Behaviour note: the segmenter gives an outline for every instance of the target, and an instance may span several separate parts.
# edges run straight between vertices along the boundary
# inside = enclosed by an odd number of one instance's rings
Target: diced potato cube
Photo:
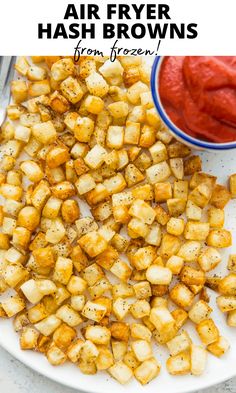
[[[214,269],[221,261],[221,256],[219,252],[215,249],[211,247],[207,247],[209,248],[205,248],[200,254],[197,260],[202,270],[206,272]]]
[[[204,371],[206,366],[207,358],[207,352],[203,347],[198,345],[192,344],[191,347],[190,355],[191,357],[191,373],[196,376],[201,375]]]
[[[201,243],[196,241],[186,241],[180,248],[178,254],[178,256],[182,257],[186,262],[196,261],[199,255],[201,247]]]
[[[166,180],[170,175],[171,174],[170,169],[167,162],[165,161],[153,165],[146,170],[147,180],[150,182],[148,183],[154,184],[158,182],[162,182]]]
[[[198,156],[193,155],[191,156],[185,160],[184,165],[184,172],[186,176],[189,175],[191,175],[196,172],[200,172],[202,168],[201,167],[202,161],[201,163],[201,158]]]
[[[172,301],[180,307],[184,308],[187,307],[191,306],[192,303],[194,298],[194,294],[188,289],[188,287],[181,283],[177,283],[171,290],[170,293],[170,297]]]
[[[145,223],[148,224],[152,224],[155,219],[156,215],[156,213],[154,209],[147,203],[144,201],[140,199],[136,199],[131,205],[129,212],[130,215],[139,219]]]
[[[184,173],[184,163],[182,158],[171,158],[170,161],[170,167],[173,174],[176,178],[180,180],[183,179]]]
[[[95,303],[96,302],[87,301],[82,311],[82,315],[88,319],[90,319],[96,322],[100,322],[105,315],[107,310],[105,306]]]
[[[229,183],[230,191],[233,199],[234,198],[236,197],[236,174],[231,174],[233,175],[230,175],[229,179]]]
[[[236,297],[234,296],[218,296],[216,300],[218,306],[222,312],[228,312],[236,309]]]
[[[27,326],[22,329],[20,337],[20,343],[21,349],[36,349],[39,335],[39,332],[35,329]]]
[[[172,274],[174,274],[178,275],[180,272],[184,264],[184,259],[181,257],[176,255],[172,255],[167,261],[166,264],[166,268],[169,268],[171,270]]]
[[[86,85],[88,89],[90,94],[95,95],[93,96],[103,97],[107,94],[109,90],[109,86],[105,80],[100,74],[96,72],[92,72],[85,80],[86,81]]]
[[[169,234],[167,233],[163,235],[160,249],[159,250],[161,256],[167,258],[172,257],[170,256],[174,255],[178,254],[179,248],[180,250],[181,243],[179,238]]]
[[[208,212],[209,220],[210,227],[215,228],[222,228],[224,224],[224,211],[223,209],[219,209],[215,207],[211,207]]]
[[[132,257],[132,263],[135,267],[138,270],[142,270],[146,269],[151,265],[155,258],[156,254],[154,248],[150,246],[146,246],[148,247],[139,248]]]
[[[92,231],[81,237],[78,242],[79,244],[82,248],[90,257],[94,257],[106,250],[107,246],[108,245],[106,240],[98,233],[96,231]]]
[[[207,238],[207,243],[210,247],[211,246],[218,248],[223,248],[231,246],[232,242],[232,237],[231,233],[228,230],[224,229],[219,229],[217,230],[210,230],[209,234]]]
[[[159,266],[154,264],[150,266],[149,266],[146,271],[146,277],[148,281],[152,284],[165,285],[169,285],[172,279],[172,271],[167,267]]]
[[[216,208],[223,209],[225,206],[229,201],[231,199],[231,195],[227,188],[221,185],[217,184],[216,184],[213,190],[212,196],[210,201],[212,205],[216,207]]]
[[[200,322],[200,323],[196,325],[196,329],[199,335],[201,340],[202,340],[203,344],[208,346],[209,344],[213,343],[218,340],[219,336],[219,332],[217,327],[212,319],[205,319]]]
[[[34,304],[34,303],[38,303],[43,297],[44,296],[40,290],[36,280],[32,279],[30,279],[22,284],[20,288],[23,293],[28,300],[29,301]]]
[[[92,135],[94,131],[94,121],[88,117],[78,117],[75,122],[74,128],[73,132],[74,131],[75,138],[80,142],[89,142]]]
[[[197,187],[192,190],[189,195],[189,200],[190,200],[195,204],[201,208],[203,208],[209,203],[212,193],[213,188],[211,184],[210,185],[207,183],[200,183]]]
[[[202,209],[191,201],[192,200],[188,200],[187,202],[186,209],[186,215],[187,219],[194,221],[200,221],[202,216]],[[211,227],[211,223],[209,221],[210,225]]]
[[[171,217],[167,224],[167,232],[171,234],[176,236],[180,236],[184,231],[185,223],[183,219],[182,219]]]
[[[178,308],[174,310],[171,313],[174,319],[175,319],[175,323],[178,330],[184,325],[188,318],[188,313],[184,310],[182,308]]]
[[[212,343],[207,346],[207,350],[211,352],[214,355],[218,357],[222,356],[223,355],[229,350],[230,346],[230,345],[227,339],[221,336],[220,336],[217,341],[216,341]]]
[[[131,323],[131,337],[135,339],[141,339],[145,340],[149,342],[151,341],[152,334],[150,330],[145,326],[141,324],[137,323],[133,323],[132,325]]]
[[[228,270],[233,271],[231,272],[236,273],[236,254],[232,254],[230,255],[229,256],[228,262],[227,266]]]
[[[123,191],[127,184],[122,174],[120,173],[118,173],[118,174],[105,180],[103,184],[107,190],[110,194],[115,194],[115,193]]]
[[[21,311],[25,308],[25,303],[23,299],[18,295],[17,295],[7,298],[1,302],[1,305],[4,311],[9,318],[10,318],[15,315]]]
[[[153,358],[153,354],[150,342],[143,340],[138,340],[134,341],[131,343],[131,347],[137,359],[141,362],[142,362],[151,358],[152,356]]]
[[[118,298],[113,302],[113,312],[115,316],[118,320],[122,320],[128,313],[130,308],[130,306],[127,300],[126,299]]]
[[[99,97],[91,95],[89,95],[85,98],[84,103],[84,105],[88,112],[93,113],[91,114],[98,114],[103,110],[104,106],[104,101]]]
[[[80,277],[73,275],[70,278],[68,283],[67,286],[68,291],[73,295],[79,295],[84,293],[87,287],[87,282],[83,279]]]
[[[144,176],[140,170],[133,164],[129,164],[125,169],[125,179],[127,183],[128,187],[134,186],[135,185],[140,182],[144,180]]]
[[[101,326],[96,325],[98,326],[89,326],[86,328],[85,337],[86,339],[91,341],[95,344],[104,345],[108,345],[110,341],[111,334],[109,330],[105,327]]]
[[[56,316],[61,320],[71,327],[75,327],[82,323],[83,321],[79,313],[70,306],[71,305],[66,304],[62,306],[56,311]]]
[[[236,310],[232,310],[234,311],[230,311],[228,314],[227,320],[227,324],[232,327],[236,327]]]
[[[15,129],[15,133],[14,138],[18,140],[27,143],[29,141],[31,133],[31,129],[29,127],[25,127],[21,125],[18,125]]]
[[[119,126],[110,126],[108,129],[107,133],[106,142],[108,147],[110,148],[119,149],[123,146],[124,140],[124,128]]]
[[[139,143],[140,133],[140,123],[131,121],[127,121],[126,124],[124,134],[124,144],[129,144],[136,145]]]
[[[184,375],[190,373],[191,369],[191,363],[190,356],[189,352],[185,352],[169,357],[166,363],[166,365],[168,372],[172,375]]]
[[[16,264],[10,264],[8,265],[7,265],[3,273],[3,276],[6,283],[9,287],[13,288],[18,284],[24,280],[28,277],[28,272],[23,266]]]
[[[15,103],[20,103],[26,100],[28,95],[28,87],[26,81],[20,80],[16,80],[11,82],[11,92]]]
[[[185,351],[188,351],[191,345],[191,340],[187,332],[186,331],[182,331],[179,335],[175,336],[174,338],[167,342],[167,346],[170,352],[170,355],[173,356]]]
[[[163,161],[166,161],[168,157],[166,148],[164,144],[161,142],[159,141],[157,142],[149,148],[150,153],[152,157],[153,163],[156,164]]]
[[[113,355],[112,355],[111,351],[107,348],[100,348],[99,351],[98,357],[97,357],[95,362],[98,370],[106,370],[111,367],[114,363]]]
[[[186,200],[182,198],[172,198],[167,200],[167,205],[170,216],[177,217],[182,214],[184,213],[186,205]]]
[[[205,283],[205,274],[202,270],[198,270],[189,266],[184,266],[181,272],[180,277],[181,281],[187,285],[189,286],[194,285],[204,285]]]
[[[141,365],[136,368],[135,367],[134,374],[135,378],[143,385],[147,384],[156,377],[157,377],[160,371],[160,366],[156,359],[152,358],[151,359],[145,360]]]
[[[118,260],[114,262],[114,263],[110,269],[111,272],[122,281],[126,281],[130,278],[132,271],[132,270],[128,265],[127,263],[123,261],[118,259]]]
[[[52,122],[50,121],[46,121],[48,122],[44,122],[36,124],[32,126],[32,133],[35,138],[40,142],[45,145],[52,143],[55,141],[57,134],[56,130]]]
[[[203,300],[199,300],[193,305],[189,311],[188,315],[191,320],[195,323],[198,324],[206,319],[208,319],[212,311],[212,308]]]
[[[132,370],[123,362],[121,361],[119,361],[109,368],[108,371],[112,377],[118,381],[119,383],[123,385],[127,383],[132,378],[133,374]]]
[[[82,195],[92,190],[96,187],[96,184],[94,178],[89,174],[84,174],[83,176],[82,174],[76,182],[75,185],[77,188],[79,194]]]
[[[118,59],[114,59],[116,60],[112,62],[108,60],[107,59],[99,69],[99,71],[108,81],[111,85],[118,85],[121,83],[122,79],[123,72],[123,68],[119,60]]]
[[[191,240],[202,241],[206,239],[209,233],[209,223],[203,223],[191,221],[188,221],[185,227],[184,236],[187,240]]]
[[[77,79],[73,78],[74,77],[69,76],[60,84],[60,88],[63,95],[67,100],[73,104],[75,104],[79,102],[83,96],[84,93],[82,88],[81,88],[80,84]]]
[[[103,147],[99,145],[95,145],[87,154],[84,159],[85,163],[92,169],[96,169],[100,167],[104,162],[104,159],[107,153],[107,152]]]
[[[111,331],[111,336],[116,340],[128,342],[130,334],[130,330],[129,325],[123,322],[113,322],[110,329]]]
[[[126,102],[120,101],[116,101],[118,102],[114,102],[108,105],[107,108],[109,112],[115,119],[118,118],[122,118],[127,116],[129,111],[129,106]]]
[[[140,97],[141,93],[147,92],[149,90],[147,85],[143,83],[140,81],[139,81],[135,83],[130,87],[128,88],[127,93],[127,97],[131,104],[136,105],[140,103]]]
[[[130,311],[133,317],[137,319],[140,318],[142,318],[146,316],[149,316],[150,312],[150,304],[145,300],[137,300],[135,303],[134,302],[130,308]]]
[[[236,296],[236,274],[234,273],[230,273],[219,281],[218,288],[219,293],[223,295]]]
[[[161,237],[162,235],[160,226],[161,225],[153,223],[149,228],[149,232],[145,238],[146,243],[151,244],[149,245],[159,246],[161,242]]]
[[[61,321],[56,315],[52,314],[39,322],[35,324],[36,329],[42,334],[45,336],[49,336],[60,326],[61,322]]]
[[[53,279],[64,285],[67,285],[72,275],[73,269],[73,264],[71,259],[59,256],[55,264],[53,276]]]
[[[67,352],[67,355],[70,361],[74,363],[76,363],[79,359],[81,355],[81,350],[84,343],[84,341],[80,339],[77,339],[76,341],[71,344]]]

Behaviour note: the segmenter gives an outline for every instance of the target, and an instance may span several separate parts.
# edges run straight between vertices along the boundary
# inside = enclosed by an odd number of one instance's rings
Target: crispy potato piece
[[[192,374],[197,376],[202,374],[204,371],[206,366],[207,356],[207,352],[203,347],[198,345],[193,344],[192,343],[190,352],[191,358],[191,372]]]
[[[229,185],[230,191],[232,198],[235,198],[236,194],[236,174],[232,174],[231,176],[230,174],[229,181]]]
[[[125,384],[132,378],[133,374],[132,369],[125,364],[124,362],[120,361],[119,361],[109,368],[108,371],[113,378],[117,380],[120,384],[124,385]]]
[[[201,300],[199,300],[193,305],[189,311],[188,315],[191,320],[195,323],[198,324],[202,321],[209,318],[210,315],[212,311],[212,309],[205,301]]]
[[[110,329],[111,331],[111,336],[116,340],[128,342],[130,335],[130,330],[129,325],[123,322],[113,322]]]
[[[218,291],[223,295],[236,296],[236,286],[235,288],[236,280],[236,275],[235,273],[231,273],[229,274],[220,280],[219,279],[218,287]]]
[[[217,208],[222,209],[224,208],[231,198],[231,195],[227,188],[221,185],[218,184],[214,187],[210,203]]]
[[[228,263],[227,266],[228,270],[233,271],[231,272],[236,273],[236,255],[234,254],[230,254],[232,255],[229,255]]]
[[[168,372],[172,375],[184,375],[190,373],[191,369],[191,361],[189,352],[183,352],[173,356],[169,357],[166,363],[166,365]]]
[[[219,248],[223,248],[231,246],[232,242],[232,236],[230,232],[228,230],[224,229],[219,229],[217,230],[210,230],[209,234],[207,238],[207,245]]]
[[[203,223],[192,221],[188,221],[185,227],[184,236],[187,240],[192,240],[201,241],[205,240],[208,236],[210,228],[209,225],[209,223]]]
[[[183,330],[181,333],[169,341],[167,342],[167,346],[170,352],[170,355],[173,356],[185,351],[188,351],[191,345],[191,340],[187,332]]]
[[[171,289],[170,293],[170,297],[173,302],[180,307],[185,308],[191,306],[192,303],[194,298],[194,294],[189,290],[187,286],[181,283],[178,283]]]
[[[199,156],[195,156],[193,155],[185,160],[184,165],[184,174],[187,175],[192,175],[193,173],[201,171],[202,167],[202,163],[200,158]]]
[[[196,325],[196,329],[204,345],[208,345],[213,343],[219,339],[219,332],[217,327],[212,319],[205,319]]]

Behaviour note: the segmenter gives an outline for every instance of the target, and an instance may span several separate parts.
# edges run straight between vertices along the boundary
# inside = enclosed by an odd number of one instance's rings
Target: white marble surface
[[[75,393],[75,390],[67,388],[52,381],[38,374],[25,366],[21,363],[15,359],[4,350],[0,347],[0,392],[3,393],[69,393]],[[197,393],[236,393],[236,378],[235,378],[224,383],[205,390],[196,392]]]

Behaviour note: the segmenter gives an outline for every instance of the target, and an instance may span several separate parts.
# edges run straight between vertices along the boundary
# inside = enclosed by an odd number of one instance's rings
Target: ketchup
[[[164,57],[160,70],[159,91],[162,104],[167,114],[176,126],[193,137],[218,143],[230,142],[236,140],[236,57],[227,57],[193,56],[179,57],[171,56],[169,57]]]

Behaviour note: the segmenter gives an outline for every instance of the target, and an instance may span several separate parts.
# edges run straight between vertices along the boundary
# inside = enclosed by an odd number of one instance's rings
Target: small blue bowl
[[[159,114],[162,120],[173,135],[177,139],[183,143],[191,147],[199,150],[218,151],[222,151],[236,148],[236,142],[218,143],[209,142],[197,139],[192,137],[184,132],[173,123],[167,114],[163,106],[159,95],[159,91],[157,87],[159,84],[159,77],[161,65],[164,58],[165,57],[157,56],[154,61],[152,68],[151,77],[151,90],[154,103]]]

